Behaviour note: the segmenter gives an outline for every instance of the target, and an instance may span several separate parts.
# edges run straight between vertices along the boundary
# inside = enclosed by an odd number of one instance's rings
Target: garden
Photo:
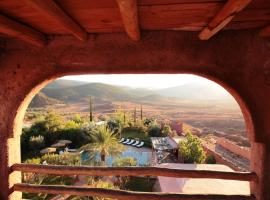
[[[115,166],[119,167],[128,166],[148,166],[152,164],[151,149],[151,137],[166,137],[175,134],[167,123],[162,127],[155,119],[149,118],[143,118],[141,109],[139,118],[137,118],[135,109],[134,113],[121,110],[116,110],[114,114],[110,116],[106,116],[106,123],[100,123],[104,116],[101,117],[95,121],[90,112],[90,118],[83,118],[77,114],[66,118],[52,111],[46,113],[37,117],[29,128],[24,128],[21,137],[21,150],[23,162],[31,164],[62,165],[66,165],[111,166]],[[137,191],[152,191],[157,177],[121,177],[117,176],[113,177],[63,176],[42,175],[31,173],[24,173],[22,177],[24,183],[43,184],[76,185],[81,182],[92,187],[97,187]],[[179,158],[185,163],[201,163],[205,162],[206,156],[202,148],[198,138],[189,133],[186,141],[179,142]],[[132,140],[143,141],[143,151],[138,148],[122,144],[119,140],[123,138]],[[43,200],[51,199],[53,195],[24,193],[23,198]],[[45,148],[50,148],[62,141],[71,141],[66,145],[60,145],[55,152],[42,153]],[[66,199],[80,200],[78,199],[104,199],[96,197],[81,197],[70,196]],[[69,148],[75,150],[74,152],[68,152]]]

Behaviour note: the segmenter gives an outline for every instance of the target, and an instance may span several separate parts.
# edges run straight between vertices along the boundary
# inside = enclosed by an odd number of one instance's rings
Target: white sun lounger
[[[120,138],[122,139],[118,141],[121,143],[126,140],[124,139],[126,138]]]
[[[134,141],[136,142],[131,145],[134,146],[135,146],[139,144],[141,142],[139,141]]]
[[[133,139],[131,139],[130,142],[126,143],[126,145],[132,145],[130,144],[134,143],[135,140]]]
[[[130,142],[130,139],[125,140],[127,141],[122,142],[122,144],[126,144],[126,143]]]
[[[138,148],[142,147],[144,144],[144,142],[142,140],[141,143],[135,146]]]

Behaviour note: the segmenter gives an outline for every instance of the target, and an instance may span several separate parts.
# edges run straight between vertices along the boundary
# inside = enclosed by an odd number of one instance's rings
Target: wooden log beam
[[[87,32],[73,19],[53,0],[26,0],[25,2],[29,5],[36,9],[45,16],[50,18],[56,21],[62,26],[65,28],[76,37],[82,41],[86,41],[87,39]]]
[[[210,38],[225,27],[233,18],[251,2],[251,0],[228,0],[222,8],[212,20],[208,25],[207,27],[206,27],[200,32],[199,37],[202,40],[207,40]]]
[[[261,30],[259,34],[261,37],[270,37],[270,25],[266,27]]]
[[[35,193],[61,194],[75,195],[82,196],[97,196],[110,198],[122,200],[150,200],[148,199],[155,200],[180,200],[178,199],[185,200],[257,200],[253,195],[247,196],[249,195],[202,195],[182,194],[166,193],[150,192],[152,193],[146,192],[136,192],[120,190],[116,190],[99,188],[82,187],[76,186],[66,186],[44,185],[18,184],[15,184],[13,188],[15,192],[16,191]]]
[[[46,39],[45,35],[23,24],[16,21],[5,16],[0,14],[0,32],[6,35],[17,38],[21,40],[25,41],[37,46],[41,47],[45,46],[46,43]]]
[[[22,164],[14,164],[11,168],[12,171],[17,171],[38,173],[42,174],[65,175],[77,175],[100,176],[111,176],[115,175],[124,176],[160,176],[180,178],[200,178],[223,179],[231,180],[250,181],[257,181],[257,175],[253,172],[227,172],[221,171],[199,170],[188,170],[178,169],[159,167],[101,167],[79,166],[71,166],[49,165]]]
[[[140,31],[138,19],[138,15],[137,0],[117,0],[117,1],[122,19],[124,26],[126,32],[131,39],[135,41],[139,41],[140,39]]]

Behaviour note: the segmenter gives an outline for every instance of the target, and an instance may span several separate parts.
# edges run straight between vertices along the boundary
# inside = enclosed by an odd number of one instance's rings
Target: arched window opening
[[[123,167],[131,166],[160,167],[171,169],[224,171],[231,172],[235,171],[248,172],[250,165],[250,144],[245,121],[247,117],[243,115],[237,102],[231,94],[221,86],[214,82],[202,77],[188,74],[164,74],[156,75],[150,74],[136,75],[127,74],[123,75],[88,75],[63,77],[48,84],[36,94],[29,105],[24,118],[21,139],[21,157],[23,163],[45,165]],[[123,177],[115,176],[106,178],[102,177],[81,175],[76,176],[72,175],[63,177],[56,175],[38,175],[31,173],[23,173],[23,183],[83,185],[113,189],[154,192],[152,191],[197,194],[219,194],[222,190],[222,194],[239,195],[249,195],[249,181],[236,181],[208,179],[175,178],[163,176],[131,177]],[[34,198],[37,194],[25,193],[25,198]],[[45,199],[54,195],[45,195]],[[209,187],[204,187],[206,182]]]

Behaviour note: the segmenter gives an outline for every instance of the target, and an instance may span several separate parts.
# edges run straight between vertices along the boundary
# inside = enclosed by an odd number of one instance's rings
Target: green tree
[[[58,114],[52,111],[49,111],[45,117],[44,122],[43,120],[44,126],[48,132],[52,133],[57,131],[61,129],[63,126],[64,122],[61,116]]]
[[[204,150],[203,149],[200,139],[196,136],[195,136],[190,132],[189,131],[186,135],[186,140],[183,140],[179,142],[179,154],[184,163],[204,163],[206,158],[206,154]]]
[[[110,155],[111,156],[116,156],[120,154],[124,149],[124,145],[118,143],[118,140],[113,132],[105,126],[100,126],[91,133],[90,135],[92,143],[90,143],[86,145],[81,148],[89,152],[90,153],[98,154],[100,155],[100,159],[103,164],[105,164],[106,158],[106,156]]]
[[[152,124],[155,123],[155,120],[151,118],[145,118],[143,122],[143,125],[147,127],[148,127]]]
[[[72,120],[73,121],[78,124],[83,124],[84,122],[84,121],[79,114],[75,114]]]
[[[121,129],[121,122],[117,120],[113,119],[110,119],[109,121],[108,119],[107,126],[113,133],[119,133]]]
[[[121,131],[125,126],[131,122],[131,118],[132,118],[130,113],[125,111],[125,110],[120,108],[120,109],[115,110],[114,114],[113,115],[111,120],[113,120],[119,123],[120,127],[119,125],[119,132],[121,132]]]
[[[148,135],[151,137],[160,137],[161,135],[161,129],[159,125],[157,124],[152,124],[148,129]]]
[[[121,127],[122,125],[122,128],[125,124],[125,114],[123,110],[122,109],[119,109],[115,110],[115,111],[112,117],[112,120],[120,122],[119,123]]]
[[[166,124],[163,126],[162,132],[161,130],[161,135],[164,137],[166,137],[172,134],[172,131],[170,125]]]

